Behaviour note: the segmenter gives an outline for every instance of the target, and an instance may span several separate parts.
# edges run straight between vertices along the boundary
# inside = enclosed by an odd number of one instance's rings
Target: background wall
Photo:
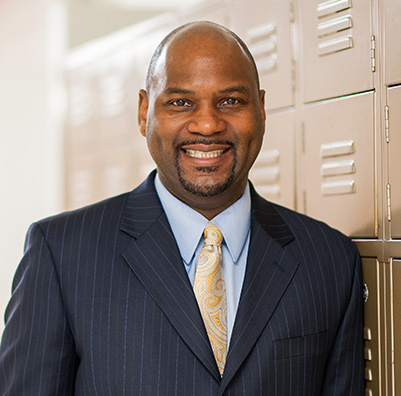
[[[65,209],[64,166],[64,127],[67,98],[64,86],[64,76],[67,51],[73,47],[160,13],[180,6],[180,2],[172,0],[168,2],[152,0],[147,1],[129,0],[125,5],[122,1],[60,0],[2,0],[0,6],[0,190],[0,335],[4,327],[3,314],[10,296],[12,279],[23,252],[25,233],[32,222]],[[199,3],[199,0],[188,0],[185,7]]]
[[[11,291],[11,280],[22,253],[25,233],[28,226],[34,220],[54,213],[62,209],[63,173],[62,125],[63,119],[64,95],[61,83],[61,66],[66,47],[66,9],[62,3],[50,0],[34,2],[26,0],[13,0],[0,2],[0,178],[1,182],[0,229],[0,309],[1,315],[0,332],[3,328],[3,313]]]

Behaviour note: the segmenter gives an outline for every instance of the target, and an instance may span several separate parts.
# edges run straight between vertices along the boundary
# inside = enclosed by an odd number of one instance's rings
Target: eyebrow
[[[229,94],[237,92],[244,93],[248,93],[249,91],[245,86],[241,85],[239,85],[235,86],[229,87],[219,91],[220,94]]]
[[[243,85],[237,85],[235,86],[229,87],[218,91],[220,95],[221,94],[229,94],[237,92],[243,93],[247,93],[250,91]],[[170,87],[168,87],[165,91],[165,93],[169,95],[174,94],[186,95],[195,94],[195,92],[194,91],[182,88]]]
[[[173,94],[177,94],[186,95],[193,94],[196,92],[186,89],[171,87],[170,87],[165,90],[165,93],[169,95]]]

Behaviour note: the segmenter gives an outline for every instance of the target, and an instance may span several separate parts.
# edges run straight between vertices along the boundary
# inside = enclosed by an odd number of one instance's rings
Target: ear
[[[140,129],[140,133],[144,136],[146,136],[146,123],[147,119],[148,103],[148,98],[147,94],[145,90],[141,89],[139,92],[138,113],[138,122]]]
[[[259,101],[260,109],[262,117],[263,123],[263,132],[265,129],[266,116],[265,107],[265,89],[264,91],[263,89],[259,91]]]

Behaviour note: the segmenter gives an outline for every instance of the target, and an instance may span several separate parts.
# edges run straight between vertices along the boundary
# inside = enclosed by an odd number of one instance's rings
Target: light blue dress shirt
[[[223,235],[222,254],[222,268],[226,287],[227,309],[227,349],[229,344],[237,310],[245,273],[250,236],[251,211],[251,203],[249,186],[248,184],[241,198],[211,220],[221,231]],[[179,248],[183,262],[191,283],[193,286],[197,262],[204,240],[203,231],[209,220],[202,215],[179,200],[167,190],[156,174],[155,181],[155,187]]]

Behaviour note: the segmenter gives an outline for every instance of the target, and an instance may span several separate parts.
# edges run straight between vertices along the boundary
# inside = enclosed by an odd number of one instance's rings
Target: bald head
[[[193,22],[180,26],[168,34],[161,42],[156,49],[151,59],[146,80],[146,89],[149,95],[152,89],[152,86],[157,76],[157,67],[160,62],[162,55],[166,56],[167,49],[175,48],[180,48],[180,46],[192,46],[193,54],[196,57],[196,47],[194,44],[197,40],[201,39],[215,40],[220,43],[224,43],[228,49],[232,49],[233,47],[237,47],[249,61],[249,66],[252,70],[255,79],[256,87],[259,91],[259,78],[257,68],[253,57],[243,40],[230,30],[225,27],[209,21],[203,21],[199,22]]]

